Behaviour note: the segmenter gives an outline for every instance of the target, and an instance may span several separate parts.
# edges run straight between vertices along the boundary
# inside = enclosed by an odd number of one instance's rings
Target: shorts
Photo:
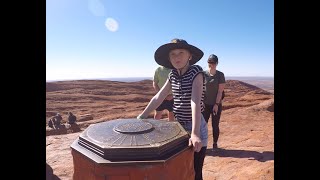
[[[157,111],[162,111],[162,110],[166,109],[170,112],[174,111],[173,110],[173,106],[174,100],[173,99],[171,100],[164,100],[161,104],[156,110]]]
[[[207,123],[204,118],[202,114],[201,113],[201,118],[200,133],[200,137],[202,144],[202,146],[207,146],[208,142],[208,128]],[[192,128],[192,121],[188,122],[179,122],[184,128],[187,131],[191,134]]]

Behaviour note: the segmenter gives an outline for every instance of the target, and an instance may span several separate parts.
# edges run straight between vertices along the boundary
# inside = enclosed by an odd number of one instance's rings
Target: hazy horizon
[[[117,81],[128,82],[132,82],[144,80],[152,80],[153,77],[112,77],[108,78],[88,78],[70,79],[60,79],[46,80],[46,82],[50,82],[65,81],[83,80],[104,80]],[[270,79],[274,80],[274,77],[272,76],[226,76],[225,79],[228,80],[272,80]]]

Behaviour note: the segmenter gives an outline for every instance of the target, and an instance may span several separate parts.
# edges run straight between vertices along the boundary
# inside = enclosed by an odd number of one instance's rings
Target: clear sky
[[[155,70],[158,66],[154,59],[154,53],[157,48],[175,38],[185,39],[189,43],[199,48],[204,52],[204,56],[197,64],[202,66],[204,70],[208,69],[206,61],[210,54],[216,54],[219,59],[218,70],[224,72],[225,76],[274,76],[274,0],[268,0],[145,0],[46,0],[46,80],[107,78],[120,77],[152,77]]]

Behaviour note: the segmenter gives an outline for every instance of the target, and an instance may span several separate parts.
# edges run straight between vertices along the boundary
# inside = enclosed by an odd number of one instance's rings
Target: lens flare
[[[119,26],[117,21],[112,18],[107,18],[105,22],[105,25],[109,31],[114,32],[116,32],[117,31]]]

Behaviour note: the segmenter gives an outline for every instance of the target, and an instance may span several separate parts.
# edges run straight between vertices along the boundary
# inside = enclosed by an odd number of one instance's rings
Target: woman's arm
[[[218,111],[219,104],[221,103],[222,93],[224,89],[225,85],[225,83],[221,83],[220,85],[219,83],[219,87],[217,95],[215,104],[214,104],[212,109],[213,113],[213,115],[216,115]]]
[[[195,78],[192,85],[191,107],[192,111],[192,128],[190,142],[189,140],[189,145],[191,145],[192,144],[194,148],[194,151],[198,152],[201,150],[202,146],[201,140],[200,138],[200,134],[201,114],[201,100],[203,89],[203,74],[201,73],[199,73]]]
[[[149,103],[142,113],[138,116],[138,119],[143,119],[147,118],[148,115],[154,110],[158,107],[160,106],[160,105],[163,101],[168,95],[171,89],[171,85],[168,79],[164,85],[155,96],[151,99]]]
[[[225,87],[225,83],[221,83],[220,85],[219,83],[219,87],[216,99],[216,103],[220,103],[219,104],[221,103],[222,93]]]

